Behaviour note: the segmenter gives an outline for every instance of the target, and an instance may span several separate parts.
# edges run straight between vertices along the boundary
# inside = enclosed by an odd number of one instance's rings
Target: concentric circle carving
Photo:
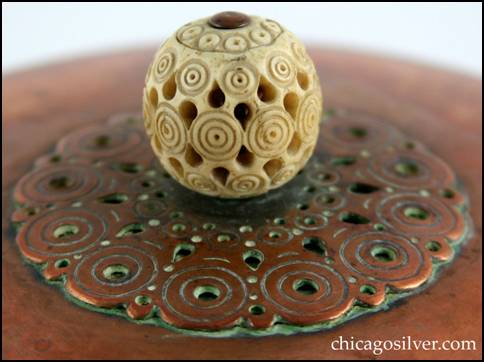
[[[303,99],[299,107],[298,112],[296,128],[301,137],[303,141],[311,140],[317,138],[318,133],[319,129],[319,125],[321,114],[321,108],[320,99],[315,93],[310,93]]]
[[[150,137],[155,131],[154,129],[156,108],[150,101],[147,100],[151,97],[149,97],[148,91],[145,87],[144,91],[143,108],[143,113],[144,125],[147,133]]]
[[[268,73],[273,81],[283,86],[291,82],[294,78],[296,74],[294,64],[291,58],[286,54],[282,52],[273,52],[269,58],[267,67]]]
[[[207,33],[200,37],[198,41],[198,47],[202,50],[211,50],[216,49],[220,42],[221,42],[221,38],[218,34],[214,33]]]
[[[191,172],[187,174],[185,178],[186,180],[192,188],[203,190],[205,194],[213,194],[217,192],[217,187],[215,183],[210,179],[198,173],[192,172]]]
[[[268,31],[269,32],[275,37],[278,35],[283,31],[280,25],[276,22],[272,20],[266,19],[261,22],[261,27]]]
[[[177,83],[179,88],[181,92],[187,95],[196,95],[202,92],[207,86],[209,82],[210,78],[210,72],[208,67],[203,61],[194,59],[184,64],[177,73]]]
[[[239,34],[234,34],[236,35],[231,35],[226,37],[224,41],[224,47],[225,51],[230,52],[235,52],[233,53],[241,52],[245,51],[248,47],[249,43],[247,39],[243,36]]]
[[[236,176],[229,181],[228,185],[229,189],[237,193],[244,194],[255,194],[263,192],[266,186],[267,181],[263,177],[259,175],[253,174],[246,174],[242,175]]]
[[[143,110],[146,132],[150,138],[150,146],[167,173],[188,188],[202,194],[224,198],[250,198],[280,187],[289,181],[302,169],[312,155],[316,145],[322,109],[321,92],[315,68],[303,63],[313,64],[309,58],[299,59],[300,54],[293,51],[291,44],[303,44],[275,21],[253,16],[244,16],[243,26],[234,26],[234,18],[226,15],[216,21],[206,18],[191,22],[183,26],[161,46],[153,61],[143,95]],[[161,114],[162,120],[156,118]]]
[[[191,25],[183,29],[179,32],[179,38],[183,41],[185,41],[193,39],[199,36],[204,30],[202,26],[200,25]]]
[[[262,29],[253,29],[249,34],[250,37],[256,44],[261,45],[267,45],[272,41],[272,37],[271,33],[266,30]]]
[[[224,29],[221,31],[214,31],[214,27],[209,24],[209,18],[201,19],[186,25],[176,32],[176,38],[179,43],[191,49],[208,52],[219,52],[238,53],[264,46],[268,46],[274,43],[280,35],[284,33],[283,28],[275,21],[256,17],[252,17],[251,21],[247,26],[231,29]],[[224,39],[218,36],[224,34]]]
[[[221,88],[228,94],[236,96],[246,96],[255,92],[258,85],[258,75],[255,68],[249,64],[237,63],[231,63],[221,72]]]
[[[242,129],[230,115],[220,112],[214,111],[201,114],[193,123],[190,129],[190,139],[193,146],[197,152],[208,160],[219,161],[233,158],[238,152],[242,144]]]
[[[305,49],[303,44],[300,43],[297,39],[293,39],[291,42],[290,46],[291,52],[294,57],[299,65],[304,69],[310,69],[312,66],[312,62]]]
[[[251,150],[258,156],[269,158],[278,156],[286,150],[291,140],[294,131],[293,128],[293,122],[289,114],[278,109],[270,109],[260,113],[256,117],[248,126],[247,130],[248,140],[248,144]]]
[[[176,54],[173,48],[163,49],[161,53],[157,58],[152,68],[154,78],[159,82],[163,82],[171,73],[175,67],[176,63]]]
[[[164,149],[176,154],[182,152],[185,148],[187,141],[187,133],[183,122],[177,112],[168,103],[161,103],[156,118],[156,134],[162,147]]]
[[[271,179],[271,183],[276,186],[282,185],[292,179],[298,171],[298,168],[294,165],[291,164],[284,167],[275,174]]]

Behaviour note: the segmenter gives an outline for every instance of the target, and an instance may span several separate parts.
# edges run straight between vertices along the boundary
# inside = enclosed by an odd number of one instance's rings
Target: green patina
[[[390,309],[406,298],[421,292],[435,282],[445,266],[449,265],[458,254],[464,242],[472,236],[472,222],[467,212],[468,198],[461,204],[454,207],[465,217],[465,231],[461,239],[449,243],[454,252],[453,257],[446,261],[432,258],[432,275],[419,287],[405,292],[386,287],[384,302],[377,306],[366,305],[356,299],[348,311],[336,319],[311,325],[299,325],[291,324],[275,314],[272,326],[264,329],[254,329],[246,319],[241,318],[235,327],[218,330],[195,330],[178,328],[162,320],[159,306],[154,305],[150,313],[143,319],[136,320],[128,316],[125,304],[111,307],[98,307],[76,298],[70,294],[66,287],[67,277],[65,273],[56,280],[43,280],[49,285],[59,288],[67,300],[90,311],[102,313],[111,317],[124,318],[136,324],[157,326],[175,332],[193,336],[201,336],[219,338],[236,337],[252,337],[276,335],[288,335],[329,330],[362,316]],[[264,258],[263,254],[256,250],[252,250],[242,255],[243,260],[252,270],[256,270],[259,264]],[[173,250],[172,262],[177,262],[194,252],[194,246],[188,243],[183,243]],[[122,238],[143,232],[146,228],[145,224],[133,223],[122,228],[116,236]],[[411,163],[401,162],[394,171],[398,174],[409,177],[418,173],[418,169]],[[325,256],[325,244],[321,241],[312,241],[302,245],[306,250],[321,256]],[[116,169],[132,175],[143,171],[136,164],[128,163],[113,165]],[[106,269],[106,278],[121,278],[126,271],[123,266],[113,265]],[[345,166],[353,164],[357,158],[351,156],[330,159],[333,166]],[[123,194],[111,194],[97,200],[106,203],[121,203],[127,200]],[[339,215],[345,222],[354,224],[367,223],[358,214],[343,214]],[[216,296],[218,292],[213,286],[205,285],[199,288],[195,297],[203,299],[204,292],[210,298],[210,293]],[[381,259],[390,262],[393,257],[392,251],[381,248],[373,252]],[[250,304],[248,295],[246,308],[255,316],[264,312],[264,306]],[[57,230],[57,237],[66,238],[77,232],[73,226]],[[294,289],[303,288],[302,293],[311,294],[310,284],[303,280],[294,284]],[[425,218],[425,213],[414,208],[407,210],[408,216],[420,220]],[[42,276],[48,263],[36,264],[22,256],[23,260],[35,268]],[[139,305],[146,305],[152,303],[148,296],[139,295],[134,298],[134,302]],[[357,185],[350,191],[360,193],[369,193],[372,189],[364,185]],[[356,128],[351,130],[353,137],[360,138],[367,136],[365,130]],[[69,265],[69,259],[54,260],[56,268],[61,269]],[[68,186],[68,180],[56,179],[52,186],[62,188]],[[184,232],[186,228],[181,222],[173,224],[173,232]],[[425,244],[426,248],[431,251],[439,247],[438,241],[430,241]],[[213,230],[218,226],[214,223],[203,223],[203,230]],[[323,120],[328,119],[337,112],[333,109],[329,109],[324,113]],[[441,196],[449,198],[453,197],[453,190],[442,190]],[[220,234],[218,242],[230,242],[230,235]],[[98,146],[103,147],[109,144],[110,140],[100,138]],[[28,213],[28,208],[14,201],[15,207]],[[285,224],[284,218],[274,218],[273,223],[277,225]],[[13,226],[17,233],[24,223],[14,222]],[[169,216],[173,219],[181,217],[184,213],[175,212]],[[267,236],[277,239],[282,235],[273,231]],[[386,226],[378,223],[372,226],[377,230],[383,230]],[[161,191],[155,194],[157,198],[164,198],[167,194]],[[55,157],[51,162],[58,162],[60,158]],[[240,232],[251,232],[247,227]],[[309,217],[306,222],[311,226],[312,222]],[[315,192],[308,189],[304,192]],[[462,185],[456,185],[458,189]],[[299,209],[304,210],[303,205]]]
[[[65,287],[67,277],[64,275],[58,280],[44,280],[47,284],[58,287],[63,293],[67,300],[83,308],[115,317],[120,317],[141,325],[151,325],[161,327],[171,331],[188,335],[219,338],[236,337],[252,337],[276,335],[288,335],[329,330],[350,321],[371,313],[388,310],[404,299],[421,292],[436,281],[444,266],[449,265],[459,252],[464,242],[472,236],[471,219],[466,215],[466,230],[461,239],[451,244],[454,252],[454,257],[446,262],[433,259],[433,267],[432,274],[424,284],[410,291],[402,292],[387,287],[385,301],[379,305],[374,307],[363,304],[356,300],[352,307],[343,315],[337,319],[318,324],[302,326],[287,323],[276,315],[274,323],[271,327],[264,329],[254,329],[249,326],[246,320],[241,319],[236,327],[216,331],[181,329],[165,322],[160,318],[159,306],[154,306],[150,314],[143,319],[137,320],[133,319],[127,315],[125,305],[108,308],[97,307],[82,301],[69,294]],[[47,267],[47,263],[43,264],[35,264],[23,257],[26,263],[32,265],[40,274]]]

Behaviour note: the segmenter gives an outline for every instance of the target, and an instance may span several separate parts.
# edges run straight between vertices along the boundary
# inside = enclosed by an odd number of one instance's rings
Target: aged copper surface
[[[209,19],[209,24],[215,28],[224,29],[234,29],[244,27],[250,23],[250,17],[242,13],[233,11],[224,11],[226,12],[221,12],[214,15]]]
[[[438,281],[423,291],[406,300],[402,300],[387,313],[377,313],[320,333],[255,339],[241,338],[216,339],[187,336],[180,332],[154,326],[138,324],[81,308],[39,278],[37,273],[23,263],[11,224],[13,188],[20,178],[32,169],[32,163],[39,155],[53,152],[52,146],[69,132],[91,125],[102,126],[109,115],[138,108],[139,98],[130,90],[142,87],[144,71],[154,50],[141,51],[72,62],[5,77],[3,100],[7,106],[4,110],[4,137],[3,230],[2,319],[3,357],[9,359],[72,358],[115,358],[156,359],[193,358],[224,359],[231,358],[340,358],[481,358],[481,313],[482,303],[481,224],[482,176],[481,82],[461,75],[398,61],[329,49],[310,51],[326,89],[326,105],[340,109],[354,109],[360,117],[364,115],[396,125],[408,135],[410,140],[419,139],[456,171],[462,184],[469,193],[470,209],[476,232],[462,248],[454,263],[440,272]],[[333,350],[330,344],[341,336],[346,339],[396,340],[409,335],[412,339],[475,340],[477,349],[469,351],[390,350],[377,357],[371,351]],[[61,80],[70,79],[72,86],[68,91],[59,85]],[[60,179],[54,185],[72,185]]]
[[[143,121],[137,116],[117,116],[105,125],[82,128],[64,137],[53,152],[37,160],[34,170],[22,177],[15,188],[15,198],[21,206],[13,214],[13,222],[20,223],[17,241],[25,257],[41,266],[42,273],[49,280],[62,280],[68,294],[105,312],[126,310],[127,316],[136,320],[187,329],[220,332],[238,326],[240,330],[230,330],[230,334],[257,332],[265,334],[279,333],[330,328],[347,320],[370,312],[423,285],[444,262],[450,261],[470,230],[465,221],[465,204],[451,169],[416,141],[404,136],[386,121],[358,112],[339,109],[332,111],[323,124],[317,152],[295,179],[279,190],[249,200],[224,200],[195,193],[180,186],[161,168],[143,132]]]

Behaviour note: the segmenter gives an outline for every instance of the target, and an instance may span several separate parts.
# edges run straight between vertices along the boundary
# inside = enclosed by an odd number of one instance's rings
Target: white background
[[[432,64],[461,71],[479,77],[482,73],[482,3],[476,3],[313,3],[112,3],[108,4],[52,3],[2,3],[2,73],[54,61],[59,61],[78,56],[127,48],[161,44],[162,39],[171,34],[180,26],[194,19],[211,15],[222,10],[237,10],[250,14],[260,15],[277,20],[307,43],[318,43],[381,53]]]

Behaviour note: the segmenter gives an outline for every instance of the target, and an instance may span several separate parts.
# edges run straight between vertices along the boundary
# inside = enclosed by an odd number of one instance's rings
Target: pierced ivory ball
[[[240,198],[258,195],[279,187],[293,178],[311,156],[317,140],[322,109],[322,98],[319,82],[315,68],[299,40],[275,21],[233,12],[225,12],[189,23],[181,28],[161,46],[148,70],[145,82],[143,105],[145,125],[153,150],[166,170],[184,186],[204,194],[228,198]]]

